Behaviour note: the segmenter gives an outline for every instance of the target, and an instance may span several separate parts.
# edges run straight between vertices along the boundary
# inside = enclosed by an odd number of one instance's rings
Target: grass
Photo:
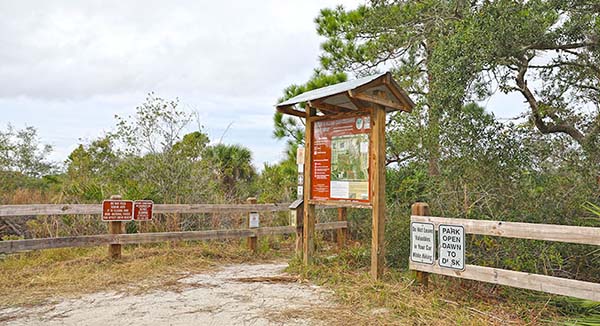
[[[277,250],[271,250],[264,244],[258,254],[253,254],[237,241],[225,242],[182,242],[175,244],[167,243],[155,245],[133,245],[124,247],[122,260],[112,260],[107,257],[107,247],[51,249],[6,256],[0,259],[0,301],[0,307],[5,307],[40,304],[49,301],[101,291],[109,291],[137,293],[158,288],[169,289],[178,285],[177,280],[191,273],[197,273],[228,263],[257,262],[288,256],[290,252],[288,248]]]
[[[440,276],[431,275],[429,287],[417,285],[411,272],[388,268],[382,281],[373,281],[369,275],[369,250],[357,244],[339,252],[323,244],[313,265],[306,267],[297,259],[292,259],[288,271],[300,277],[334,291],[334,306],[312,307],[310,311],[296,310],[272,311],[272,317],[283,321],[309,313],[316,319],[335,325],[531,325],[547,324],[598,325],[600,305],[579,300]],[[107,259],[107,247],[44,250],[0,257],[0,308],[15,306],[29,306],[102,291],[126,292],[136,294],[156,289],[177,291],[182,285],[178,280],[191,274],[206,271],[225,264],[272,261],[292,257],[292,241],[260,237],[258,254],[251,253],[238,241],[186,242],[125,246],[122,260]]]
[[[534,325],[560,322],[559,314],[554,306],[548,304],[553,295],[546,295],[531,297],[531,291],[514,291],[509,288],[497,287],[486,284],[432,275],[428,288],[416,284],[411,271],[387,270],[382,281],[373,281],[368,274],[369,251],[362,247],[354,247],[334,255],[322,255],[316,258],[315,264],[306,268],[296,259],[290,264],[289,272],[298,274],[318,284],[334,290],[338,302],[345,308],[336,313],[332,324],[375,325],[510,325]],[[334,317],[330,315],[322,317],[328,320]]]

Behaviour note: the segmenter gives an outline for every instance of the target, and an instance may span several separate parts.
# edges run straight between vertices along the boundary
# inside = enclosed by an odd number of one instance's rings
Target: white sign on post
[[[464,270],[465,268],[465,236],[464,227],[461,225],[446,225],[440,224],[438,232],[439,238],[439,256],[438,263],[440,267],[451,268],[451,269]]]
[[[249,215],[249,228],[259,228],[259,213],[255,212],[251,212]]]
[[[430,223],[412,222],[410,231],[411,235],[411,253],[410,251],[411,261],[421,263],[430,264],[434,264],[435,247],[434,224]]]

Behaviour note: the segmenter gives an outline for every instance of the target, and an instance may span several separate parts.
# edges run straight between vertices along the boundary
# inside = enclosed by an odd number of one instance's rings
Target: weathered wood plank
[[[71,247],[87,247],[112,244],[114,235],[104,234],[102,235],[79,236],[69,237],[49,238],[5,241],[0,241],[0,253],[12,253],[16,252],[40,249],[47,249]]]
[[[453,270],[440,267],[436,265],[429,265],[410,262],[410,269],[415,270],[467,279],[491,283],[509,286],[555,294],[575,297],[600,302],[600,284],[588,282],[522,272],[472,265],[466,265],[464,271]]]
[[[235,213],[255,211],[263,212],[268,211],[273,212],[284,211],[288,210],[289,203],[279,203],[275,204],[255,204],[251,205],[247,204],[158,204],[154,205],[154,213],[160,214],[163,213],[179,213],[183,214],[206,213]],[[33,205],[0,205],[0,217],[19,216],[52,215],[98,215],[102,213],[102,208],[101,204],[35,204]]]
[[[393,102],[387,99],[371,96],[366,94],[356,93],[352,93],[352,98],[371,103],[376,105],[380,105],[386,107],[397,110],[401,110],[405,111],[407,110],[405,106],[401,105],[398,103]]]
[[[102,212],[102,204],[33,204],[31,205],[0,205],[0,217],[19,216],[51,215],[100,215]]]
[[[316,208],[318,209],[345,208],[371,209],[372,208],[370,203],[360,202],[355,201],[333,200],[326,201],[318,200],[309,200],[308,204],[315,204]]]
[[[429,222],[434,224],[436,229],[440,223],[447,224],[455,224],[464,225],[466,234],[474,234],[526,239],[552,241],[582,244],[596,245],[600,245],[600,228],[560,225],[497,221],[465,219],[425,216],[417,216],[413,215],[410,220],[418,222]]]
[[[7,241],[0,241],[0,253],[11,253],[30,250],[73,247],[85,247],[112,244],[137,244],[170,241],[203,240],[242,238],[253,236],[260,236],[284,234],[291,234],[296,232],[296,227],[292,226],[281,226],[279,227],[265,227],[254,229],[219,230],[197,231],[169,232],[131,234],[121,234],[115,235],[109,234],[86,236],[34,239]],[[329,230],[347,227],[347,222],[332,222],[330,223],[320,223],[316,225],[316,230]]]
[[[315,229],[318,231],[329,230],[339,229],[343,229],[348,227],[348,222],[346,221],[338,221],[336,222],[319,223],[315,225]]]

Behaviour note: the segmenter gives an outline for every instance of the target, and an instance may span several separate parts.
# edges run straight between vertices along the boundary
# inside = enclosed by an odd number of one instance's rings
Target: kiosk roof
[[[301,117],[305,117],[306,113],[302,108],[298,108],[295,104],[306,103],[319,111],[324,115],[342,113],[362,110],[377,105],[385,108],[387,112],[400,110],[410,112],[415,105],[403,89],[394,81],[389,72],[386,72],[340,83],[309,91],[306,92],[280,103],[276,106],[277,110],[285,114],[289,114]]]

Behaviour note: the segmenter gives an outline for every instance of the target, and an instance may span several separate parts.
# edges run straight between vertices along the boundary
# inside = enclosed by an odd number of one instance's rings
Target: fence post
[[[125,224],[121,221],[109,221],[108,228],[109,234],[115,235],[125,233]],[[109,244],[109,258],[114,259],[120,259],[122,255],[122,244]],[[109,198],[112,200],[120,200],[123,198],[119,195],[113,195]]]
[[[256,253],[257,251],[257,237],[255,236],[251,236],[247,238],[247,243],[248,247],[252,252]],[[254,197],[250,197],[248,198],[247,199],[247,204],[256,204],[258,200]],[[248,215],[248,228],[250,228],[250,215],[255,212],[250,212]]]
[[[339,249],[343,249],[345,246],[347,235],[347,227],[343,227],[345,228],[337,229],[336,233],[336,237],[338,248]],[[338,218],[337,220],[341,222],[347,222],[347,211],[346,207],[342,207],[338,208]]]
[[[428,203],[418,202],[414,203],[411,207],[411,211],[412,215],[421,216],[430,216],[430,211]],[[429,285],[428,284],[428,279],[429,273],[420,271],[416,271],[416,277],[417,283],[423,284],[425,286]]]

